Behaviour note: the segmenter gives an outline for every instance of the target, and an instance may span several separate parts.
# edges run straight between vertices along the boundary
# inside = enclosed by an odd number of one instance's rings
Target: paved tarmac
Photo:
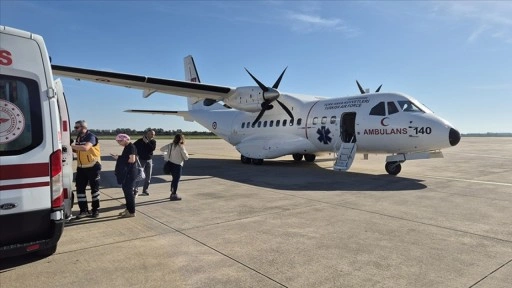
[[[43,259],[27,256],[0,260],[0,287],[350,287],[512,287],[512,138],[463,138],[458,146],[444,151],[445,159],[409,161],[403,164],[401,174],[395,177],[385,174],[383,155],[371,155],[367,161],[359,154],[349,173],[333,171],[330,156],[319,157],[315,163],[294,163],[290,156],[267,161],[261,166],[241,164],[237,151],[223,140],[188,140],[187,145],[191,158],[185,165],[178,192],[184,199],[178,202],[168,202],[170,176],[162,174],[163,157],[157,155],[149,196],[137,197],[137,214],[135,218],[117,219],[125,199],[113,175],[114,160],[109,156],[103,157],[102,188],[100,218],[74,220],[66,227],[55,255]],[[103,155],[120,152],[122,148],[113,141],[102,141]],[[159,147],[167,143],[157,139]]]

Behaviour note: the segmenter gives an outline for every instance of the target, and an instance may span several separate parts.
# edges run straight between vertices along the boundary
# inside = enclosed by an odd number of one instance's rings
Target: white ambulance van
[[[42,37],[28,32],[0,25],[0,258],[34,252],[47,257],[55,252],[65,224],[65,218],[70,216],[73,199],[72,182],[72,153],[70,145],[70,126],[67,107],[62,86],[59,80],[54,81],[49,57]]]

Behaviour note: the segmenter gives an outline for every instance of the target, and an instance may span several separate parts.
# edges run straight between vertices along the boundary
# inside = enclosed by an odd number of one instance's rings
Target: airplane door
[[[341,134],[340,132],[342,142],[347,143],[356,143],[356,133],[355,124],[356,116],[356,112],[346,112],[341,115],[340,128]]]

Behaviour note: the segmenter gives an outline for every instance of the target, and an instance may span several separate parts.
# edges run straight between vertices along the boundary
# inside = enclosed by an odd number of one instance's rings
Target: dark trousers
[[[141,166],[144,168],[144,172],[146,177],[142,180],[135,183],[134,191],[138,191],[138,187],[143,183],[143,192],[147,192],[151,180],[153,164],[152,159],[147,160],[143,160],[139,159]]]
[[[171,186],[171,192],[172,194],[176,194],[177,192],[178,185],[182,172],[182,166],[171,162],[171,173],[172,177]]]
[[[98,210],[100,206],[100,195],[99,188],[100,184],[99,182],[100,178],[101,164],[97,163],[92,167],[86,168],[82,168],[78,167],[76,175],[76,183],[77,201],[81,212],[89,211],[88,206],[86,194],[86,188],[88,184],[91,188],[92,204],[92,211]]]
[[[133,178],[131,177],[126,177],[125,180],[122,185],[122,189],[125,197],[126,205],[126,209],[127,209],[129,213],[135,213],[135,200],[133,192],[135,182]]]

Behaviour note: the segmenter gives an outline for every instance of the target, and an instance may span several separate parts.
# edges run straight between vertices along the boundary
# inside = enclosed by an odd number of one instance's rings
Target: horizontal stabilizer
[[[188,111],[179,111],[159,110],[150,110],[132,109],[128,109],[130,110],[126,110],[123,112],[135,113],[148,114],[167,115],[171,115],[183,117],[186,121],[194,122],[194,120],[190,115]]]

